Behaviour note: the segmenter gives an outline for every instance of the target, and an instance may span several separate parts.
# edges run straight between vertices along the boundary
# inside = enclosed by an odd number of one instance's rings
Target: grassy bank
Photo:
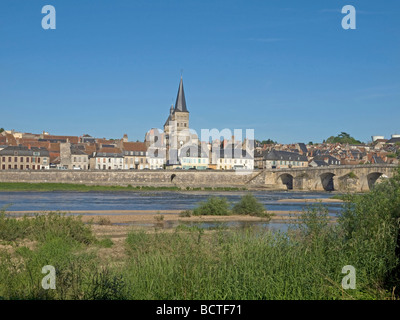
[[[182,188],[174,186],[162,187],[164,186],[113,186],[91,185],[78,184],[56,183],[33,183],[11,182],[0,182],[0,192],[19,191],[40,191],[44,192],[59,191],[67,191],[84,192],[97,191],[101,192],[112,191],[118,192],[123,191],[194,191],[236,191],[245,190],[244,188],[220,187],[211,188],[211,187],[198,188],[188,187]]]
[[[318,299],[390,299],[399,297],[400,269],[400,239],[399,235],[400,203],[400,171],[395,177],[378,185],[370,192],[364,195],[355,195],[346,200],[337,224],[330,224],[327,210],[321,205],[312,205],[286,233],[273,232],[256,228],[207,231],[200,228],[177,228],[174,232],[152,231],[130,231],[127,237],[116,243],[107,238],[99,239],[93,234],[91,226],[83,223],[80,217],[68,217],[56,213],[20,219],[7,218],[3,213],[0,218],[0,297],[6,299],[222,299]],[[56,290],[44,290],[40,284],[44,276],[41,272],[44,265],[53,265],[56,270]],[[356,288],[344,290],[341,285],[343,277],[342,267],[352,265],[356,271]],[[109,258],[113,252],[120,252],[119,257]]]

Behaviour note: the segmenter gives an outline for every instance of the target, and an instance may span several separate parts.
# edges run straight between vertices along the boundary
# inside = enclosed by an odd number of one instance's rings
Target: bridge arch
[[[336,175],[330,172],[328,172],[320,175],[321,182],[322,186],[325,191],[333,191],[335,190],[334,181],[333,177]]]
[[[367,178],[368,186],[370,190],[371,190],[376,183],[378,179],[385,175],[384,174],[380,172],[373,172],[369,174],[368,173]]]
[[[280,175],[277,180],[278,184],[281,184],[286,186],[288,191],[293,189],[293,176],[290,174],[285,173],[285,174]]]
[[[173,181],[176,176],[176,174],[172,174],[170,178],[170,179],[172,183]]]

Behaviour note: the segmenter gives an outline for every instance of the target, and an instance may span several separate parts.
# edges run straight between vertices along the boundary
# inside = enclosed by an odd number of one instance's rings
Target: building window
[[[20,170],[23,170],[23,165],[20,165]]]
[[[9,157],[8,160],[9,162],[13,161],[11,159],[13,158]]]
[[[2,157],[2,161],[5,162],[5,157]]]
[[[38,161],[36,162],[40,163],[40,158],[37,158]]]
[[[17,162],[18,160],[18,158],[16,157],[14,157],[14,162]]]

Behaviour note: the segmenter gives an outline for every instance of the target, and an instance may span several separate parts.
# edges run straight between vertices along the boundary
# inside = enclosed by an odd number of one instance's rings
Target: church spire
[[[188,112],[186,105],[185,97],[184,93],[182,75],[181,77],[177,97],[174,111],[183,112]]]

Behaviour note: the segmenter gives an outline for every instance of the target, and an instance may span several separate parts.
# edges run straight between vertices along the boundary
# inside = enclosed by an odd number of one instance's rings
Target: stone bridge
[[[369,191],[375,183],[379,183],[383,179],[392,177],[397,167],[396,165],[382,164],[377,165],[346,165],[318,167],[275,169],[264,170],[258,177],[253,177],[248,184],[259,184],[263,181],[266,188],[287,190],[324,191],[359,192]]]
[[[337,166],[256,170],[249,172],[236,172],[232,170],[129,170],[36,170],[26,171],[0,170],[0,182],[52,183],[69,183],[93,185],[104,185],[168,187],[173,186],[184,188],[223,188],[228,187],[254,189],[321,191],[361,192],[370,190],[374,184],[388,177],[392,177],[397,167],[393,165],[359,165],[357,166]]]

